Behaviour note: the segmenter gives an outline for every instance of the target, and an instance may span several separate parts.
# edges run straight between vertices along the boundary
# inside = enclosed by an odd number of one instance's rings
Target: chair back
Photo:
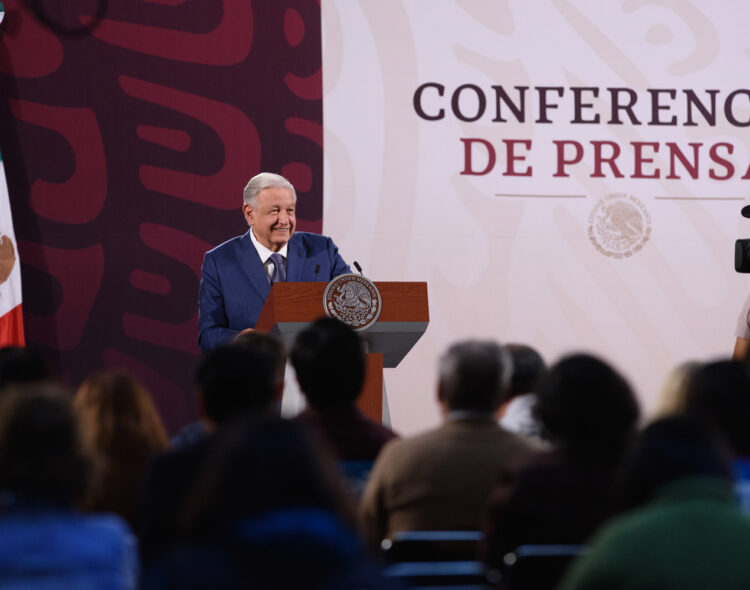
[[[499,582],[499,586],[505,590],[543,590],[556,588],[563,575],[573,560],[588,551],[587,546],[572,544],[543,544],[533,545],[529,544],[520,546],[505,555],[500,570],[489,572],[488,577]]]
[[[399,580],[410,588],[482,590],[488,588],[485,565],[477,559],[478,546],[482,538],[481,531],[410,531],[397,534],[391,539],[386,539],[381,543],[382,555],[387,565],[385,569],[386,575]]]

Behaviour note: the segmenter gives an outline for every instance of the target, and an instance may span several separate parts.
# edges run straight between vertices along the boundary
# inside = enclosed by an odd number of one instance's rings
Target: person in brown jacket
[[[361,501],[359,514],[362,527],[370,545],[376,548],[383,538],[389,538],[398,532],[414,530],[478,530],[498,469],[510,462],[526,456],[532,452],[531,444],[520,437],[501,428],[494,417],[509,384],[512,369],[509,354],[496,342],[466,341],[451,346],[441,359],[437,397],[445,420],[440,427],[417,436],[390,442],[384,447],[377,459]]]

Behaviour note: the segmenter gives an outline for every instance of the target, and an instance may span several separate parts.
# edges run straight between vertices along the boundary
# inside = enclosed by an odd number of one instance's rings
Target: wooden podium
[[[427,286],[426,282],[375,282],[382,299],[382,309],[377,322],[359,333],[367,344],[367,371],[362,393],[358,401],[359,406],[366,415],[378,422],[382,421],[383,368],[396,367],[426,330],[429,320]],[[296,335],[310,323],[325,315],[323,297],[327,282],[278,282],[273,285],[256,324],[256,330],[277,334],[290,351]]]

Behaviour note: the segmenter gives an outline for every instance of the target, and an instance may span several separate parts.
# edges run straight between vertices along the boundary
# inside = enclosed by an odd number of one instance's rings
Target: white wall
[[[413,280],[429,283],[431,323],[426,334],[399,368],[385,371],[393,426],[409,434],[439,422],[434,396],[437,357],[452,341],[472,337],[525,342],[537,347],[549,362],[572,350],[592,351],[611,361],[631,379],[647,412],[653,408],[667,371],[682,361],[730,354],[736,317],[750,283],[733,269],[733,240],[750,236],[750,222],[739,215],[750,181],[742,178],[750,164],[748,127],[732,125],[719,107],[713,127],[693,108],[694,127],[687,124],[686,88],[705,102],[714,90],[721,108],[731,92],[748,86],[745,75],[750,54],[745,26],[750,16],[750,3],[727,1],[720,11],[716,1],[671,2],[531,1],[505,2],[428,0],[392,1],[323,0],[323,33],[325,156],[325,233],[334,237],[347,261],[357,260],[374,281]],[[452,91],[463,84],[477,84],[488,96],[487,113],[475,122],[462,122],[450,113]],[[484,175],[465,175],[463,138],[481,138],[496,148],[496,168]],[[528,86],[526,122],[513,122],[509,109],[502,108],[509,122],[495,122],[494,85],[501,85],[515,98],[514,86]],[[610,87],[635,90],[637,126],[621,112],[622,125],[610,124]],[[578,141],[584,149],[580,163],[566,167],[569,177],[554,177],[558,164],[555,142]],[[445,97],[430,88],[422,104],[432,114],[445,107],[446,118],[429,122],[417,116],[412,103],[416,89],[427,81],[445,85]],[[615,142],[621,153],[616,161],[621,179],[605,164],[597,179],[593,141]],[[692,158],[692,143],[701,143],[695,180],[679,161],[670,180],[669,141]],[[530,141],[514,169],[532,168],[529,176],[507,176],[505,139]],[[538,122],[540,86],[564,88],[548,124]],[[599,87],[598,99],[583,91],[586,119],[600,113],[600,124],[574,124],[574,87]],[[676,116],[678,125],[652,125],[649,89],[676,89],[676,99],[660,94],[662,121]],[[750,121],[750,98],[740,91],[731,104],[737,121]],[[658,152],[643,146],[642,176],[659,172],[660,178],[638,178],[634,142],[658,142]],[[477,111],[469,89],[460,96],[464,115]],[[728,175],[722,157],[737,168],[728,180],[713,180],[709,174]],[[475,150],[474,169],[486,167],[482,149]]]

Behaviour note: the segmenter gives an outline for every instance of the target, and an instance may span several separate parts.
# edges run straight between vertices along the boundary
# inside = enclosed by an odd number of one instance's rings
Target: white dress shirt
[[[251,227],[250,235],[252,242],[262,262],[267,277],[270,284],[275,264],[270,260],[270,257],[274,252],[267,248],[257,240]],[[287,243],[277,252],[282,255],[285,268],[287,270],[288,262],[287,257],[288,243]]]

